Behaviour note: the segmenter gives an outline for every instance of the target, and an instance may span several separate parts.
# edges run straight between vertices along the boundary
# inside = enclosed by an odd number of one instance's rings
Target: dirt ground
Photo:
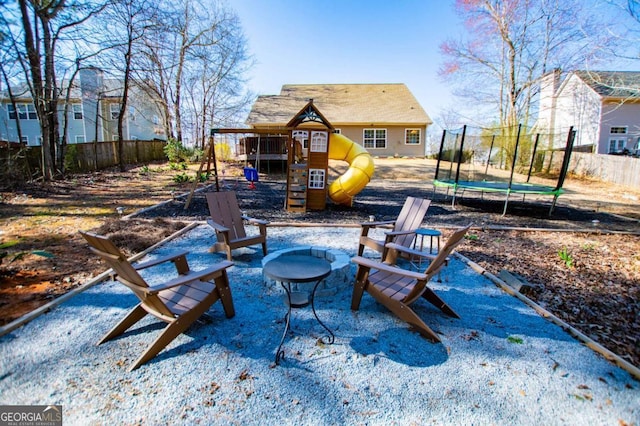
[[[293,214],[283,211],[284,179],[274,173],[262,175],[257,190],[250,190],[238,167],[220,164],[220,186],[237,191],[243,209],[249,214],[276,222],[315,222],[345,224],[360,223],[373,214],[379,219],[394,218],[407,194],[434,199],[426,217],[429,226],[442,228],[445,234],[453,226],[471,222],[477,226],[459,251],[497,276],[504,269],[516,274],[532,286],[527,295],[561,318],[635,365],[640,365],[640,189],[628,188],[595,181],[568,179],[553,215],[548,217],[550,198],[527,197],[524,201],[515,197],[509,203],[507,215],[502,216],[503,197],[466,193],[457,199],[455,207],[443,191],[435,192],[431,183],[435,168],[434,161],[419,159],[376,159],[376,172],[372,181],[358,196],[352,208],[328,205],[326,211]],[[88,251],[77,230],[92,230],[108,235],[129,254],[140,252],[193,220],[206,218],[207,212],[202,194],[196,193],[185,211],[185,195],[194,184],[176,183],[176,176],[183,173],[193,177],[198,166],[193,164],[187,172],[171,170],[167,164],[154,164],[121,172],[113,170],[75,176],[46,185],[32,184],[19,191],[1,193],[0,210],[0,325],[4,325],[88,280],[107,268]],[[344,172],[344,164],[331,163],[330,176]],[[162,206],[142,212],[127,220],[121,218],[160,203],[165,202]]]

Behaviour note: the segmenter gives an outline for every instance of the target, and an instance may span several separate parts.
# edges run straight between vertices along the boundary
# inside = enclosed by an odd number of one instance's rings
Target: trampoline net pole
[[[538,133],[537,132],[535,140],[531,159],[527,178],[526,182],[528,183],[530,180],[531,175],[535,159],[535,157],[538,145],[540,134]]]
[[[491,159],[491,153],[494,145],[495,139],[495,134],[493,134],[492,137],[488,155],[486,164],[485,173],[485,179],[488,174],[488,170]]]
[[[441,142],[438,154],[436,169],[435,174],[435,180],[438,180],[439,178],[440,162],[441,164],[442,153],[444,145],[446,134],[446,130],[445,128],[442,135]]]
[[[568,133],[567,139],[563,161],[558,181],[555,190],[556,191],[562,188],[568,169],[571,155],[575,138],[576,131],[574,129],[572,125]]]
[[[456,167],[455,184],[457,185],[459,181],[460,169],[463,157],[463,152],[464,144],[466,133],[467,125],[464,125],[463,128],[460,144],[460,148],[459,150],[457,168]],[[454,156],[455,154],[455,148],[454,150]]]
[[[518,148],[520,140],[521,124],[519,124],[516,138],[515,145],[512,162],[511,166],[511,170],[508,189],[510,190],[512,186],[512,184],[518,153]]]

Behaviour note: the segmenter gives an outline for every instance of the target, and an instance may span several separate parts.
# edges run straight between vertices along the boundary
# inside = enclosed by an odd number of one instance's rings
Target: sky
[[[256,63],[249,75],[249,88],[255,95],[277,95],[283,84],[393,83],[404,83],[436,124],[441,123],[440,117],[452,109],[469,117],[474,117],[474,110],[454,99],[451,87],[437,74],[444,61],[438,47],[446,40],[460,38],[464,32],[462,20],[455,12],[453,0],[331,0],[311,1],[289,0],[229,0],[229,5],[238,15],[248,42],[249,51]],[[580,0],[590,3],[589,9],[595,14],[610,13],[605,0]],[[638,70],[637,63],[624,65],[607,62],[609,69]]]
[[[328,0],[318,1],[280,0],[232,0],[228,3],[238,14],[248,41],[249,50],[256,63],[250,74],[249,89],[257,95],[279,95],[282,84],[405,83],[433,121],[452,101],[450,90],[437,74],[442,62],[438,47],[446,38],[455,36],[460,22],[453,9],[453,1],[439,0]]]

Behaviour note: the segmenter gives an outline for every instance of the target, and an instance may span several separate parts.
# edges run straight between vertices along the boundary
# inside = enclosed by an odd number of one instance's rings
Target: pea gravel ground
[[[260,250],[238,249],[229,274],[237,316],[226,320],[219,303],[214,305],[206,318],[184,333],[154,359],[131,373],[126,368],[159,332],[163,326],[149,317],[118,339],[96,347],[95,342],[137,302],[124,286],[110,281],[96,285],[0,339],[0,404],[62,404],[65,424],[243,424],[465,424],[627,425],[640,424],[640,385],[630,375],[599,356],[458,260],[453,259],[440,281],[431,285],[460,315],[461,319],[451,319],[426,302],[416,302],[416,311],[442,337],[442,344],[433,344],[420,337],[365,293],[359,312],[350,311],[351,288],[349,283],[337,295],[316,300],[317,314],[337,335],[333,346],[319,342],[324,330],[316,323],[309,308],[295,309],[292,320],[293,331],[284,343],[285,358],[280,366],[273,367],[274,353],[282,333],[285,308],[279,290],[265,287],[262,279]],[[270,251],[298,245],[335,248],[355,256],[358,229],[330,227],[310,228],[269,228]],[[184,249],[192,251],[188,258],[192,269],[201,269],[224,258],[206,251],[214,236],[208,226],[201,226],[155,250],[150,257]],[[152,282],[164,279],[170,271],[159,267],[145,275]]]

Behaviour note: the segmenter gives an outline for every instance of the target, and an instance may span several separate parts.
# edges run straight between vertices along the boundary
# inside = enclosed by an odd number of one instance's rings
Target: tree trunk
[[[118,158],[120,171],[124,172],[126,170],[124,156],[124,121],[126,117],[127,111],[128,96],[130,80],[133,42],[134,41],[133,34],[134,29],[132,28],[130,23],[128,30],[127,50],[125,53],[125,61],[124,80],[121,105],[117,123],[118,139]]]

